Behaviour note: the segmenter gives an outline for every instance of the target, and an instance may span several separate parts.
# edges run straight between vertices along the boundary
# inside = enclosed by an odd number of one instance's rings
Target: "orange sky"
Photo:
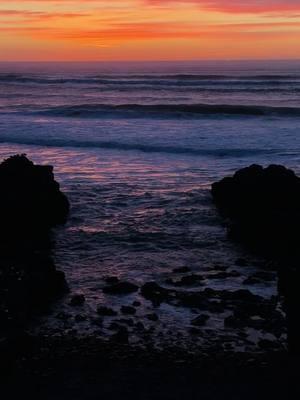
[[[0,61],[31,60],[47,61],[52,60],[185,60],[208,59],[291,59],[300,58],[300,0],[18,0],[0,1]]]

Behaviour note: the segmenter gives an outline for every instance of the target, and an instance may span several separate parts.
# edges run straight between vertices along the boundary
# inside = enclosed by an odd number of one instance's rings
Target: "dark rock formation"
[[[300,306],[300,296],[299,292],[300,280],[300,237],[299,233],[300,223],[300,178],[296,176],[294,172],[280,165],[270,165],[267,169],[255,164],[236,172],[232,177],[228,177],[212,185],[212,193],[214,201],[224,217],[228,218],[229,233],[232,238],[244,244],[250,248],[274,261],[278,269],[279,293],[284,296],[284,302],[287,318],[289,348],[294,353],[300,354],[300,322],[298,317]],[[269,277],[258,275],[255,279],[270,279]],[[229,319],[227,323],[232,323],[234,319]],[[252,280],[243,282],[249,284]]]
[[[35,165],[24,155],[17,155],[7,159],[0,164],[0,328],[0,338],[6,338],[13,341],[22,332],[28,321],[33,315],[47,310],[51,302],[68,289],[63,272],[56,270],[50,254],[52,245],[49,234],[51,228],[66,221],[69,210],[69,203],[66,197],[59,189],[59,185],[54,179],[52,167]]]
[[[5,238],[9,235],[15,240],[17,236],[47,230],[59,224],[65,223],[69,212],[69,203],[66,197],[59,189],[59,185],[54,179],[53,170],[53,166],[45,166],[35,165],[24,155],[17,155],[7,159],[0,164],[0,215],[1,227],[0,231],[1,239]],[[24,236],[19,239],[24,240]]]
[[[123,295],[133,293],[137,291],[138,290],[138,286],[130,282],[129,282],[123,281],[125,282],[120,282],[107,286],[104,287],[103,290],[104,293],[115,295]]]
[[[212,191],[213,199],[223,215],[229,218],[229,232],[231,237],[272,258],[281,259],[298,260],[300,255],[300,238],[298,234],[300,223],[300,179],[291,170],[279,165],[270,165],[266,169],[256,164],[238,171],[231,177],[227,177],[212,185]]]

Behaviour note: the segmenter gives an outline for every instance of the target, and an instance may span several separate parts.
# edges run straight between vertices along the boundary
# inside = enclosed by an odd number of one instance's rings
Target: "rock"
[[[141,306],[141,302],[139,301],[135,301],[131,304],[135,307],[140,307]]]
[[[103,288],[103,292],[109,294],[116,295],[129,294],[137,291],[138,290],[138,286],[132,283],[124,281],[125,282],[120,282],[107,286]]]
[[[273,341],[266,339],[261,339],[260,341],[259,339],[258,345],[261,349],[266,350],[272,350],[277,347],[276,343]]]
[[[87,319],[86,315],[78,314],[75,316],[75,321],[78,322],[83,322],[87,320]]]
[[[248,265],[248,264],[247,260],[246,260],[242,258],[238,258],[235,262],[235,265],[238,266],[244,267]]]
[[[124,324],[130,326],[128,327],[133,327],[134,325],[134,320],[130,318],[122,318],[117,321],[118,322],[121,324]]]
[[[188,267],[181,267],[177,268],[174,268],[173,271],[175,273],[187,273],[191,271],[192,270]]]
[[[243,281],[243,284],[246,285],[253,285],[261,283],[261,281],[253,276],[252,276],[250,277],[249,277]]]
[[[164,288],[160,286],[155,282],[147,282],[142,286],[141,291],[142,296],[148,300],[150,300],[155,303],[160,303],[167,300],[170,300],[170,298],[173,298],[174,291],[167,289]]]
[[[199,335],[201,334],[201,330],[199,330],[199,329],[195,327],[191,327],[190,329],[189,327],[189,331],[191,335]]]
[[[121,311],[123,314],[132,315],[136,314],[136,309],[134,307],[128,306],[122,306],[121,309]]]
[[[198,283],[204,279],[201,275],[193,274],[192,275],[188,275],[183,277],[179,280],[168,280],[167,283],[176,286],[190,286],[194,285]]]
[[[98,306],[97,309],[97,314],[101,315],[102,316],[116,316],[118,313],[114,310],[111,308],[104,306]]]
[[[128,344],[129,334],[128,329],[125,327],[124,326],[120,326],[115,334],[111,336],[111,341],[115,342],[119,344]]]
[[[204,326],[210,317],[208,315],[204,314],[203,314],[201,315],[200,315],[191,321],[191,324],[195,326]]]
[[[143,323],[139,321],[140,322],[135,323],[137,324],[135,325],[137,330],[140,331],[144,331],[145,329],[145,327]]]
[[[72,296],[70,303],[71,306],[82,306],[84,304],[85,300],[85,296],[82,294],[76,294]]]
[[[46,166],[36,165],[23,154],[13,156],[7,159],[0,164],[0,184],[1,192],[0,203],[1,237],[5,236],[5,241],[9,235],[23,235],[36,234],[40,231],[46,231],[59,224],[65,223],[69,212],[69,203],[67,198],[59,189],[59,185],[54,179],[53,170],[53,166]]]
[[[115,276],[110,276],[105,278],[104,277],[104,281],[109,285],[112,285],[117,283],[119,282],[119,278]]]
[[[69,313],[63,312],[64,311],[60,312],[55,316],[56,318],[61,320],[66,321],[72,317],[73,316]]]
[[[236,328],[240,329],[245,327],[245,325],[243,321],[239,319],[232,315],[227,317],[224,320],[224,326],[227,327]]]
[[[2,333],[17,337],[21,335],[31,317],[37,314],[48,312],[52,302],[68,291],[64,273],[57,270],[51,256],[52,242],[50,236],[51,228],[59,224],[65,223],[69,212],[69,203],[65,195],[60,191],[58,183],[54,180],[53,167],[36,165],[24,155],[15,155],[0,163],[0,222],[0,324]]]
[[[157,314],[155,313],[151,313],[153,314],[147,314],[146,317],[148,320],[155,322],[159,320],[159,318]]]
[[[274,259],[299,260],[300,252],[300,239],[298,233],[300,222],[300,179],[291,170],[279,165],[270,165],[267,169],[255,164],[236,172],[233,177],[229,177],[213,184],[212,189],[213,199],[223,215],[230,219],[229,229],[231,237],[247,245],[252,249]]]
[[[218,272],[211,274],[208,275],[204,278],[209,279],[225,279],[229,278],[240,277],[240,273],[236,271],[227,272],[225,271],[223,272]]]
[[[272,281],[277,278],[276,277],[274,273],[272,272],[263,271],[259,271],[254,274],[253,273],[253,278],[260,279],[258,280],[265,281]]]

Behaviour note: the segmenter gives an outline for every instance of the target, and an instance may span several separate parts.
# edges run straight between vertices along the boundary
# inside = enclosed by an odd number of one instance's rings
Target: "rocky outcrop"
[[[52,243],[49,235],[51,228],[66,221],[69,210],[69,202],[65,195],[61,192],[53,174],[53,167],[36,165],[24,155],[17,155],[7,159],[0,164],[0,327],[1,325],[0,336],[12,338],[20,334],[28,321],[33,315],[47,310],[51,302],[68,289],[63,272],[57,270],[51,257],[51,251]]]
[[[300,354],[300,325],[298,316],[300,307],[300,297],[299,293],[300,279],[300,178],[291,170],[279,165],[270,165],[267,169],[256,164],[238,171],[231,177],[227,177],[212,185],[212,196],[217,206],[227,221],[230,236],[255,251],[273,260],[278,269],[279,293],[284,296],[284,302],[287,318],[289,348],[294,353]]]
[[[13,240],[20,239],[22,242],[25,238],[24,235],[39,233],[41,231],[46,231],[55,226],[66,222],[69,211],[69,203],[67,197],[60,191],[59,184],[55,181],[52,166],[46,166],[36,165],[24,155],[15,155],[3,161],[0,165],[0,236],[1,240],[6,239]]]
[[[270,165],[267,169],[256,164],[238,171],[231,177],[227,177],[212,185],[212,193],[214,201],[224,216],[229,218],[229,232],[231,237],[272,258],[290,257],[298,259],[300,255],[300,239],[298,232],[300,224],[300,179],[291,170],[279,165]]]

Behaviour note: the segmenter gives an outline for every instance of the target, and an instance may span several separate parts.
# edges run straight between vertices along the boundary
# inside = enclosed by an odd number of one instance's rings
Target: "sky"
[[[0,61],[61,61],[150,60],[254,59],[300,59],[300,0],[74,0],[0,0]]]

